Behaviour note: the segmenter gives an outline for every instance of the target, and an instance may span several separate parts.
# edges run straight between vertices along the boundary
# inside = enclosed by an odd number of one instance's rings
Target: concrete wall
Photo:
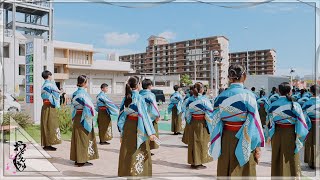
[[[254,87],[256,88],[256,91],[258,91],[262,88],[265,89],[265,90],[268,95],[271,91],[272,87],[276,87],[283,82],[289,82],[289,79],[286,77],[279,76],[265,75],[250,75],[252,76],[247,76],[247,79],[244,84],[248,89],[252,89],[250,88]]]
[[[87,90],[89,94],[95,95],[99,93],[100,91],[100,85],[103,83],[107,83],[109,86],[109,94],[124,94],[125,87],[125,83],[127,79],[123,72],[115,72],[96,70],[88,70],[74,69],[70,69],[70,76],[68,80],[64,80],[62,84],[62,88],[63,87],[67,94],[71,95],[73,93],[77,90],[77,77],[80,75],[87,75],[89,78],[89,86]]]

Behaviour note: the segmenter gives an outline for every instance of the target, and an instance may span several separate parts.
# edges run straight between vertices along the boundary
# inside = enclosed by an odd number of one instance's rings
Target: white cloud
[[[107,45],[112,46],[124,46],[129,44],[134,43],[139,39],[140,35],[136,33],[134,34],[125,33],[113,32],[109,32],[104,35],[104,38]]]
[[[161,33],[157,36],[159,36],[165,38],[168,40],[172,40],[175,39],[177,34],[174,32],[169,31],[165,31]]]

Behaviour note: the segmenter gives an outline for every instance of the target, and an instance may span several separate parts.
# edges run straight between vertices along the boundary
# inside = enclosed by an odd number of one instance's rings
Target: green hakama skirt
[[[105,111],[107,110],[99,110],[97,120],[99,132],[99,136],[100,142],[105,142],[109,141],[113,138],[112,129],[112,123],[110,115]]]
[[[70,160],[74,161],[78,163],[85,163],[89,161],[90,160],[98,159],[99,158],[97,145],[94,131],[94,127],[90,133],[88,133],[80,123],[81,118],[81,114],[76,114],[75,119],[74,117],[73,125],[71,141]]]
[[[190,127],[190,126],[186,121],[186,125],[185,126],[183,135],[182,140],[183,143],[188,145],[189,133],[190,129],[189,131]]]
[[[119,158],[118,173],[118,177],[133,176],[147,176],[152,177],[152,164],[150,148],[149,144],[149,140],[145,141],[137,150],[137,128],[138,120],[130,120],[127,118],[126,122],[125,122],[120,150]]]
[[[265,124],[266,126],[266,119],[267,115],[266,111],[264,107],[260,107],[259,112],[260,117],[262,126],[263,128]]]
[[[219,158],[218,159],[217,172],[217,176],[223,177],[232,176],[256,176],[256,161],[255,163],[253,152],[251,154],[249,160],[245,165],[241,167],[236,157],[235,153],[236,147],[238,143],[238,138],[236,138],[237,131],[223,130],[223,132],[221,142],[221,154]]]
[[[41,115],[41,145],[44,146],[49,146],[59,144],[61,144],[61,140],[59,124],[59,120],[57,116],[57,110],[50,105],[45,104],[42,106]]]
[[[158,123],[155,121],[153,121],[153,125],[156,132],[156,134],[155,134],[158,139],[159,137]],[[150,141],[150,149],[158,149],[159,147],[160,146],[153,141]]]
[[[301,175],[299,153],[294,153],[296,145],[295,143],[296,137],[295,130],[294,126],[289,128],[280,128],[280,127],[276,125],[274,134],[271,141],[272,145],[272,153],[271,172],[271,176],[292,176],[297,177]]]
[[[304,160],[305,163],[308,163],[309,167],[313,169],[315,168],[315,166],[316,158],[315,160],[316,154],[316,123],[312,122],[312,126],[310,130],[306,140],[305,143]]]
[[[175,105],[172,109],[172,117],[171,128],[171,132],[172,132],[176,133],[181,131],[182,129],[182,123],[181,114],[178,114],[177,108]]]
[[[195,165],[195,166],[207,163],[213,161],[212,157],[209,156],[209,149],[210,135],[207,129],[205,120],[191,120],[191,123],[189,127],[188,148],[188,164]]]

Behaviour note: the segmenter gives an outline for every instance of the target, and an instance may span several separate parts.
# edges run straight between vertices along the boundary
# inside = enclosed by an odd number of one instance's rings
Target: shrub
[[[19,96],[15,98],[19,101],[24,101],[25,100],[25,96]]]
[[[57,110],[59,122],[60,130],[61,133],[65,134],[69,132],[70,131],[72,131],[72,115],[71,108],[68,106],[61,106],[61,108]]]
[[[8,112],[3,115],[3,121],[2,125],[4,126],[5,125],[9,125],[10,123],[10,117],[11,117],[23,128],[25,128],[29,126],[33,123],[30,116],[25,112]]]

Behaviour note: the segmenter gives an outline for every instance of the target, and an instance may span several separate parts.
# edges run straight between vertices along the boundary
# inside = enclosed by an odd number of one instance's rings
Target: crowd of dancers
[[[255,92],[255,88],[249,90],[243,86],[246,79],[246,69],[240,65],[231,65],[228,70],[230,85],[227,89],[219,91],[219,95],[211,101],[206,95],[204,85],[198,82],[191,86],[184,98],[181,94],[181,89],[178,85],[174,86],[174,92],[170,97],[170,103],[167,111],[172,114],[171,129],[174,135],[179,135],[183,131],[182,142],[188,145],[188,154],[187,161],[191,169],[206,169],[205,164],[217,159],[217,176],[256,176],[256,167],[262,155],[261,148],[270,142],[272,149],[271,176],[301,176],[299,152],[304,146],[305,151],[304,160],[314,170],[317,155],[316,148],[316,124],[319,120],[319,98],[315,95],[320,92],[317,85],[311,86],[309,91],[292,89],[291,85],[285,82],[274,88],[268,97],[265,91]],[[155,96],[151,91],[153,82],[149,79],[141,80],[134,75],[127,80],[125,96],[119,108],[107,96],[108,84],[101,84],[101,92],[97,97],[97,106],[95,107],[90,96],[85,90],[88,84],[88,77],[81,75],[77,81],[78,90],[72,95],[73,116],[72,114],[73,126],[71,144],[70,159],[78,166],[93,165],[87,161],[98,158],[98,150],[93,125],[93,119],[98,111],[98,124],[100,144],[105,146],[112,137],[112,124],[110,115],[118,115],[117,127],[120,133],[121,146],[119,155],[118,176],[152,176],[152,155],[151,150],[159,148],[160,143],[158,129],[158,123],[160,115]],[[41,143],[45,150],[56,150],[52,145],[61,143],[59,127],[56,117],[56,108],[59,108],[59,92],[52,80],[52,74],[48,71],[44,71],[42,75],[45,80],[42,90],[43,105],[41,117]],[[185,122],[184,130],[181,125]]]

